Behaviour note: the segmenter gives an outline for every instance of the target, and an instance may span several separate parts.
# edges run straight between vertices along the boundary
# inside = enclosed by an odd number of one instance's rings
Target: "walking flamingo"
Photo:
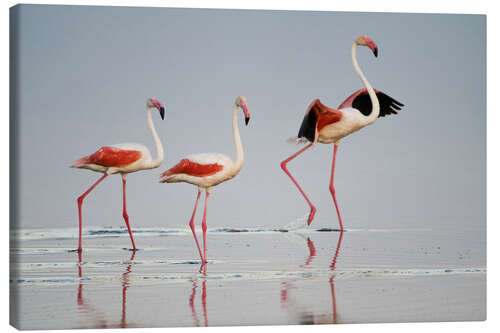
[[[287,163],[311,147],[315,146],[318,142],[326,144],[334,143],[334,148],[330,182],[329,187],[336,210],[341,231],[344,230],[333,186],[336,155],[339,141],[344,137],[372,123],[379,117],[397,113],[404,105],[391,97],[373,88],[363,74],[356,59],[357,46],[368,46],[377,58],[378,52],[377,45],[368,37],[361,35],[355,39],[351,49],[351,56],[354,69],[365,87],[353,93],[336,109],[329,108],[316,99],[309,105],[298,133],[297,142],[311,141],[308,145],[289,157],[281,163],[281,168],[291,179],[310,206],[310,212],[307,222],[309,226],[314,218],[316,209],[298,183],[287,169]]]
[[[238,111],[240,107],[243,112],[245,117],[245,125],[248,125],[250,117],[245,96],[238,96],[235,101],[233,111],[233,127],[234,141],[236,149],[236,160],[234,163],[231,158],[225,155],[217,153],[207,153],[191,155],[183,159],[176,165],[161,174],[160,182],[165,183],[186,182],[198,186],[198,191],[195,204],[189,224],[202,262],[202,268],[206,268],[206,232],[207,228],[206,219],[208,198],[212,187],[235,177],[240,171],[243,165],[244,159],[244,154],[238,124]],[[199,198],[203,189],[205,189],[205,200],[202,224],[203,236],[203,255],[196,235],[194,221]]]
[[[76,168],[87,169],[105,174],[100,178],[85,192],[77,198],[79,219],[79,231],[78,252],[82,252],[82,204],[85,197],[105,178],[111,174],[120,173],[122,177],[123,195],[123,216],[128,230],[132,245],[132,250],[136,249],[135,243],[129,223],[129,218],[126,207],[126,179],[128,174],[136,171],[155,168],[159,167],[163,160],[164,156],[163,147],[155,129],[151,116],[152,109],[155,108],[159,111],[161,118],[164,119],[165,111],[163,105],[157,100],[150,97],[147,101],[147,122],[155,143],[157,152],[157,158],[153,159],[151,153],[145,146],[138,144],[122,144],[110,146],[104,146],[94,153],[90,155],[74,161],[71,167]]]

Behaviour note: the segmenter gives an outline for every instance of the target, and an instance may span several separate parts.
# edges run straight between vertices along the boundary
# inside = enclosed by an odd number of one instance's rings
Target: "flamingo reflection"
[[[290,291],[297,288],[292,282],[282,282],[281,299],[281,304],[290,311],[292,308],[296,309],[302,307],[295,304],[292,306],[289,296]],[[332,307],[332,323],[338,323],[337,306],[336,307],[335,287],[334,280],[336,273],[330,275],[328,282],[330,286]],[[299,267],[306,267],[310,265],[317,254],[314,243],[309,236],[307,239],[307,246],[309,250],[309,254],[304,263]],[[337,261],[340,251],[343,235],[343,231],[340,231],[334,256],[330,265],[330,270],[335,272]],[[309,311],[302,310],[300,311],[293,311],[301,313],[301,324],[314,324],[319,323]]]
[[[194,319],[195,326],[200,326],[200,322],[196,311],[196,307],[194,303],[197,287],[197,282],[196,280],[192,280],[192,292],[189,299],[189,305],[191,309],[192,313],[193,321]],[[204,322],[204,326],[207,327],[208,326],[207,307],[206,298],[207,300],[206,280],[203,280],[202,285],[202,309]]]
[[[334,280],[335,274],[332,274],[329,279],[330,289],[331,287],[332,308],[333,322],[334,324],[338,323],[337,320],[337,313],[336,304],[335,291]],[[340,250],[343,235],[343,231],[341,231],[339,237],[337,244],[337,246],[334,257],[330,266],[330,270],[334,271],[336,266],[337,260]]]
[[[95,328],[125,328],[130,327],[126,320],[126,300],[127,290],[130,284],[129,277],[136,253],[135,249],[133,250],[127,267],[125,271],[122,275],[122,308],[120,324],[116,324],[108,323],[103,313],[98,311],[87,302],[83,296],[83,283],[82,256],[82,252],[78,252],[78,276],[80,280],[77,295],[77,305],[80,310],[95,322]]]

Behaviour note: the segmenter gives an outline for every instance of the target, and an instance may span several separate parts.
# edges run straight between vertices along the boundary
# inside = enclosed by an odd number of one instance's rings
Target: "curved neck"
[[[235,105],[233,111],[233,125],[234,141],[236,150],[235,173],[238,173],[241,169],[243,165],[244,159],[244,155],[243,148],[239,131],[238,122],[238,106]]]
[[[374,90],[371,85],[366,78],[360,68],[357,61],[356,56],[357,44],[353,43],[351,51],[352,62],[355,70],[358,76],[361,80],[365,86],[369,94],[370,99],[372,104],[372,109],[371,113],[367,117],[368,123],[371,123],[377,119],[380,111],[380,107],[378,99]]]
[[[156,145],[157,157],[152,161],[151,168],[154,168],[159,167],[162,162],[164,158],[164,152],[162,144],[155,129],[152,119],[151,112],[151,107],[147,107],[147,119],[148,125],[152,134],[155,145]]]

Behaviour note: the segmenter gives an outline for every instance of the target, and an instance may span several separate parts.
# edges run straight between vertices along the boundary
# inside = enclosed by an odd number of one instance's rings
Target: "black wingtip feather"
[[[379,117],[383,117],[387,115],[394,114],[398,114],[397,111],[400,111],[404,105],[404,104],[396,100],[382,92],[378,91],[376,94],[379,101],[380,107]],[[366,90],[354,99],[352,103],[352,107],[358,109],[363,115],[367,116],[371,113],[372,105],[368,92]]]

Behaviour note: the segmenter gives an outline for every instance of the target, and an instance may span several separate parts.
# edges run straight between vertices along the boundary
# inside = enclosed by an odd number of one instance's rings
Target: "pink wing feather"
[[[142,153],[140,151],[132,150],[127,150],[121,149],[114,147],[103,147],[91,155],[81,158],[73,162],[72,167],[81,168],[89,164],[93,164],[100,165],[106,167],[122,167],[133,163],[138,160],[142,157]]]

